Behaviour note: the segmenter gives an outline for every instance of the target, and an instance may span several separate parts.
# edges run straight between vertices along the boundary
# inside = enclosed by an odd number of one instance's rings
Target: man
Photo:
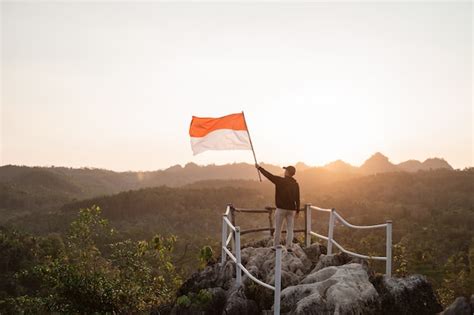
[[[298,215],[300,210],[300,197],[299,186],[297,182],[293,177],[295,175],[296,171],[295,167],[291,166],[283,167],[285,170],[284,177],[276,176],[272,174],[256,163],[256,168],[268,179],[275,185],[275,205],[276,203],[275,220],[274,247],[280,244],[280,237],[282,224],[284,219],[286,220],[287,232],[286,243],[287,249],[290,253],[292,251],[294,222],[295,214]]]

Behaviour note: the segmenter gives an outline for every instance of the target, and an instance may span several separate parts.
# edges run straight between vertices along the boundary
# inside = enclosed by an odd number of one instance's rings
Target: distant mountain
[[[337,161],[332,162],[325,165],[324,168],[329,171],[343,173],[354,173],[358,172],[358,168],[352,165],[341,160],[337,160]]]
[[[390,162],[388,158],[379,152],[377,152],[364,162],[360,168],[360,171],[364,174],[370,174],[390,172],[395,172],[399,170],[396,165]]]
[[[416,160],[408,160],[397,165],[400,170],[408,172],[415,172],[419,170],[423,169],[423,165],[420,161]]]
[[[70,182],[68,178],[52,172],[48,172],[47,170],[39,169],[35,168],[27,172],[25,172],[16,177],[15,180],[16,185],[25,188],[30,188],[27,190],[40,190],[42,191],[47,190],[58,191],[71,194],[73,195],[81,192],[81,189],[76,185]]]
[[[388,158],[381,153],[377,152],[367,160],[364,163],[360,168],[361,174],[371,174],[389,172],[402,171],[409,172],[426,171],[440,169],[444,169],[453,170],[452,166],[448,162],[443,159],[439,158],[430,158],[422,162],[415,160],[410,160],[400,163],[397,165],[390,162]]]
[[[216,180],[239,180],[254,181],[258,180],[256,169],[253,164],[243,163],[237,163],[222,165],[211,165],[201,166],[194,163],[189,163],[184,166],[175,165],[163,170],[140,172],[116,172],[102,169],[86,168],[77,169],[64,167],[34,167],[7,165],[0,167],[0,195],[5,199],[0,204],[0,210],[27,210],[44,209],[68,201],[77,200],[112,194],[128,190],[159,186],[178,187],[198,182],[209,184]],[[380,153],[376,153],[367,160],[359,167],[353,166],[341,160],[337,160],[322,167],[311,167],[301,162],[295,165],[297,169],[296,178],[303,184],[316,181],[321,184],[343,180],[354,177],[379,173],[402,171],[411,172],[445,169],[452,170],[451,166],[444,159],[436,158],[430,158],[422,163],[415,160],[410,160],[396,165],[390,162],[388,158]],[[268,164],[261,164],[269,171],[277,175],[283,175],[283,169],[279,166]]]
[[[452,167],[446,160],[438,158],[429,158],[422,163],[423,168],[421,169],[426,170],[444,169],[448,169],[450,170],[454,169]]]
[[[426,171],[440,169],[444,169],[453,170],[452,166],[446,161],[444,159],[436,158],[430,158],[422,162],[415,160],[410,160],[401,163],[397,165],[400,170],[409,172]]]

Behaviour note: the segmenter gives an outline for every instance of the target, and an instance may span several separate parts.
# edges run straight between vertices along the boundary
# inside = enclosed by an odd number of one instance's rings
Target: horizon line
[[[55,165],[43,165],[9,164],[0,165],[0,167],[12,166],[19,167],[42,168],[58,168],[81,169],[101,170],[110,171],[118,173],[138,173],[149,172],[164,171],[172,167],[179,166],[184,169],[188,164],[193,164],[200,167],[233,165],[238,164],[243,164],[252,165],[255,163],[245,162],[239,162],[237,161],[219,164],[218,163],[200,164],[190,161],[184,164],[178,163],[162,168],[143,170],[119,170],[115,169],[91,166],[77,166]],[[462,167],[456,168],[451,165],[448,160],[443,157],[428,157],[423,161],[415,159],[409,159],[398,162],[393,162],[385,155],[377,151],[368,158],[360,165],[354,165],[341,159],[337,159],[329,162],[323,165],[312,165],[302,161],[298,161],[293,165],[303,164],[309,168],[323,168],[333,163],[340,161],[347,164],[352,167],[359,168],[368,160],[379,153],[388,159],[389,162],[396,166],[402,163],[410,161],[416,161],[423,163],[430,159],[438,159],[443,160],[451,166],[455,170],[460,170],[472,168],[474,165],[466,165]],[[262,162],[258,164],[262,164],[281,167],[280,163]]]

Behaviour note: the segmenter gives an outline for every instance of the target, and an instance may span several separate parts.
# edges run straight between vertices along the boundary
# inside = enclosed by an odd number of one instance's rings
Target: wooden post
[[[274,232],[273,227],[274,229],[273,222],[273,211],[272,209],[268,209],[269,222],[270,230],[270,236],[272,237],[274,236]]]
[[[311,218],[311,204],[306,204],[305,207],[305,246],[307,247],[311,246],[311,231],[312,227]]]

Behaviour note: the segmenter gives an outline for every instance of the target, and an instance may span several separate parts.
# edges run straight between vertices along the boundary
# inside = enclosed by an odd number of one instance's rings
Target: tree
[[[115,232],[108,227],[108,222],[101,217],[100,207],[93,207],[80,210],[78,218],[71,223],[63,252],[55,257],[45,258],[32,268],[23,270],[17,274],[19,279],[37,279],[40,284],[39,288],[31,294],[0,300],[0,311],[12,312],[33,310],[51,312],[85,313],[104,312],[127,313],[146,311],[160,304],[170,302],[181,281],[175,269],[171,259],[176,238],[172,236],[166,238],[158,235],[150,240],[138,241],[126,240],[99,246],[99,240],[104,241]]]

